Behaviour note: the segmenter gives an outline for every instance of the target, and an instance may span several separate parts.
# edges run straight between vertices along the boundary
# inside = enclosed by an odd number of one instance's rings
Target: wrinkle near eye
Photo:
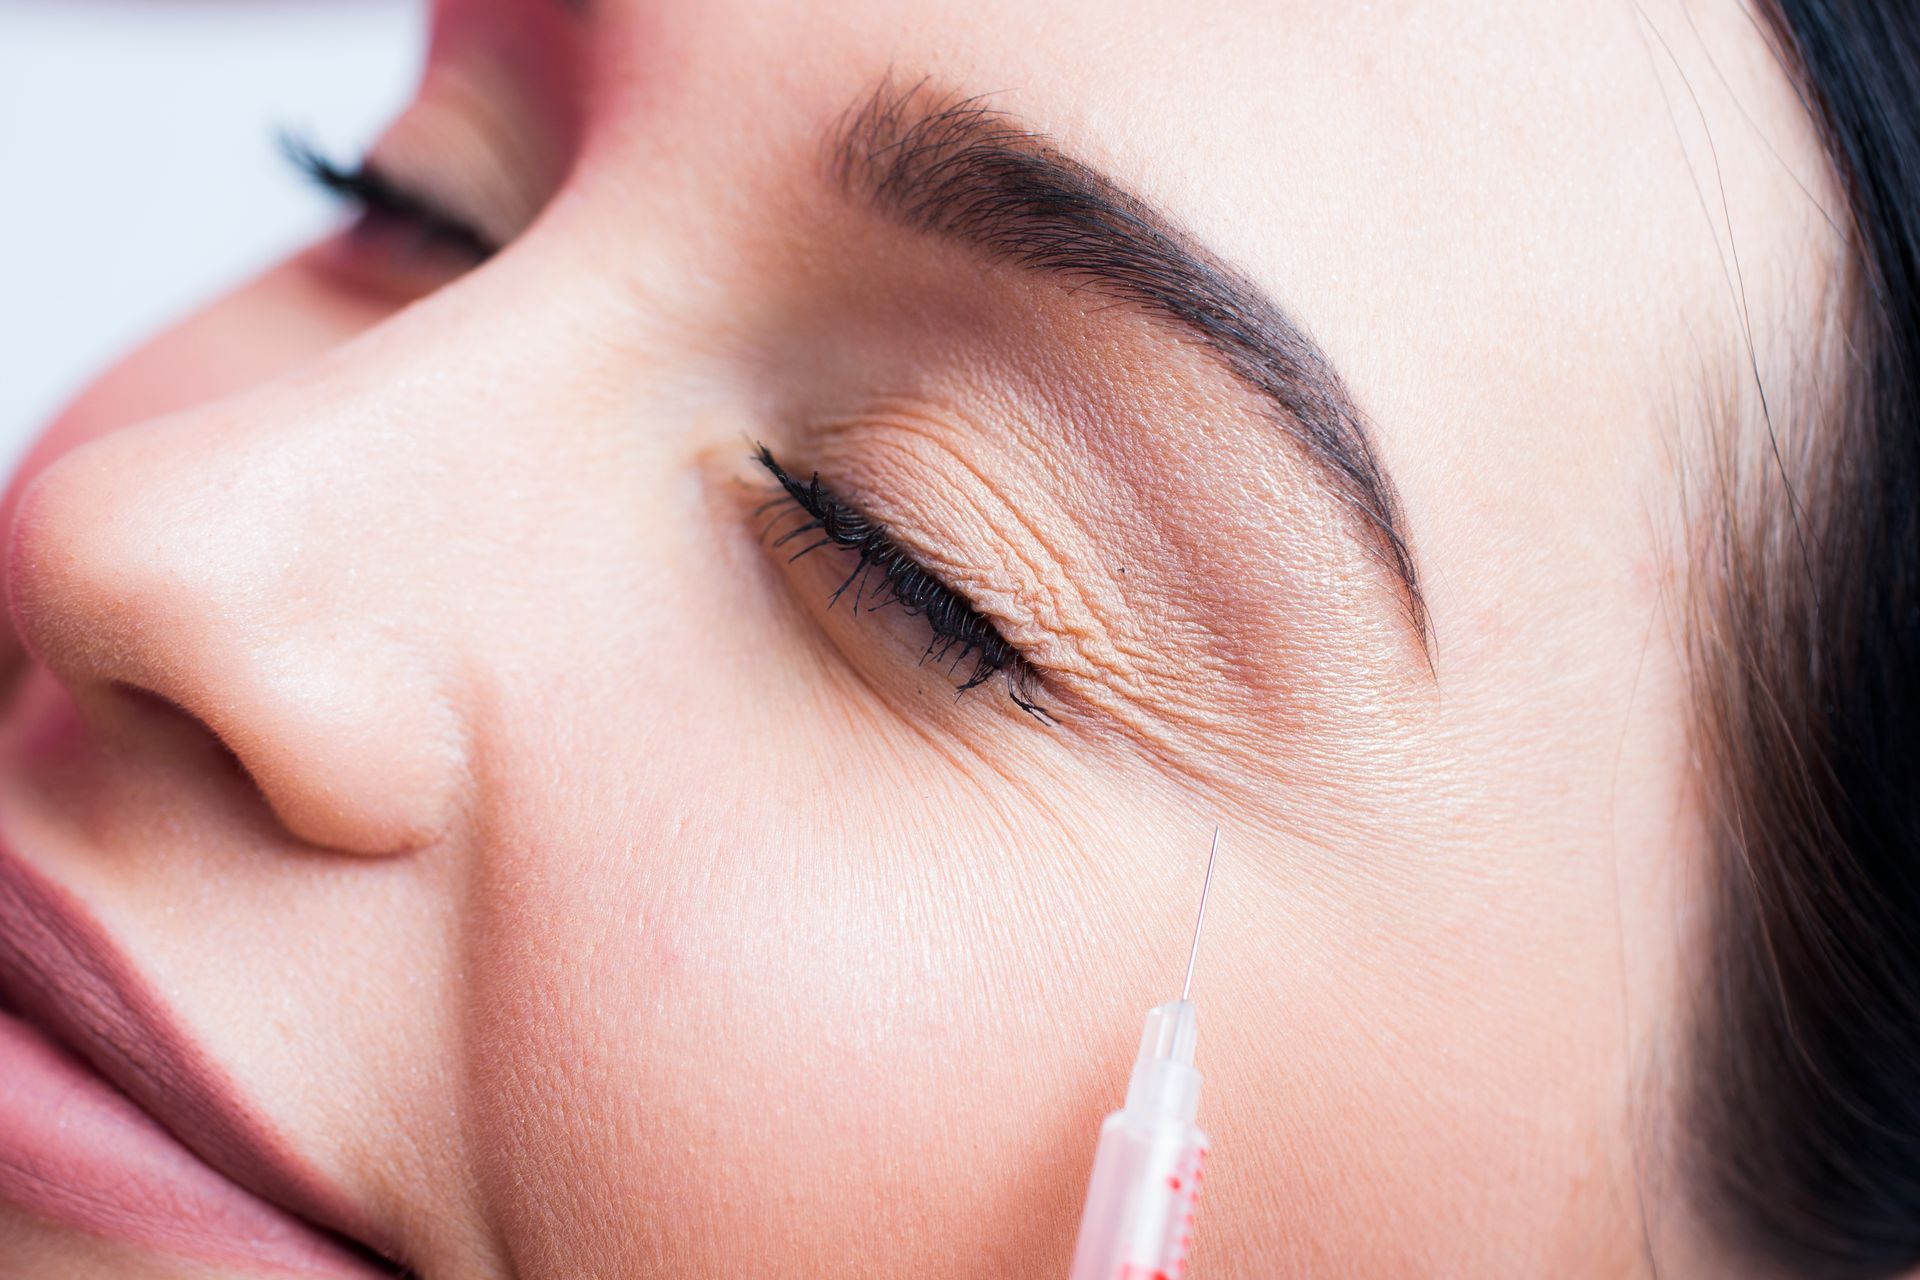
[[[935,571],[967,593],[1033,661],[1081,699],[1097,686],[1122,697],[1141,688],[1140,667],[1152,649],[1141,623],[1143,614],[1128,603],[1121,576],[1111,572],[1058,500],[1031,480],[1048,469],[988,458],[962,425],[931,407],[895,401],[847,421],[821,427],[832,462],[862,492],[881,494],[913,518],[897,521],[902,540]]]
[[[1350,623],[1339,611],[1302,612],[1313,599],[1334,599],[1318,579],[1297,580],[1311,562],[1292,563],[1287,577],[1256,567],[1306,548],[1345,544],[1286,526],[1287,496],[1309,491],[1269,476],[1218,432],[1212,450],[1197,462],[1153,465],[1154,450],[1129,445],[1131,461],[1083,452],[1019,396],[956,393],[952,406],[926,398],[892,397],[809,424],[809,454],[858,492],[928,566],[962,591],[1043,669],[1076,736],[1125,744],[1187,777],[1266,779],[1289,750],[1319,756],[1320,743],[1384,732],[1378,713],[1351,714],[1356,683],[1341,663],[1370,657],[1368,649],[1336,659]],[[1243,476],[1244,496],[1215,490],[1215,474]]]
[[[784,469],[763,444],[754,457],[773,477],[803,520],[772,539],[776,549],[796,539],[808,540],[789,559],[794,561],[828,546],[852,553],[856,561],[828,599],[829,610],[853,589],[850,611],[858,614],[866,597],[869,577],[877,578],[869,613],[894,605],[925,622],[931,635],[917,665],[948,665],[950,676],[972,661],[972,669],[959,681],[959,694],[980,686],[996,674],[1004,676],[1008,695],[1016,705],[1043,724],[1052,724],[1052,716],[1033,698],[1034,671],[1027,661],[973,605],[908,553],[882,525],[832,491],[815,472],[805,483]]]

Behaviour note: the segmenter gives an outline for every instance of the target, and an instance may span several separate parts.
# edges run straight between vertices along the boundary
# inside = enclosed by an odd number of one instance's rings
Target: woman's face
[[[372,151],[380,171],[498,253],[388,211],[267,273],[127,359],[53,425],[10,489],[9,599],[22,667],[3,729],[9,997],[53,1026],[86,1018],[31,994],[48,893],[81,903],[147,1011],[131,1038],[162,1028],[279,1151],[275,1184],[206,1128],[172,1124],[212,1166],[436,1277],[1063,1275],[1100,1116],[1117,1106],[1144,1010],[1177,993],[1211,827],[1225,830],[1194,986],[1212,1153],[1195,1263],[1206,1276],[1624,1274],[1693,1250],[1673,1161],[1699,891],[1680,646],[1686,545],[1677,496],[1695,435],[1755,359],[1785,363],[1831,263],[1816,150],[1764,39],[1738,6],[1291,6],[755,4],[446,0],[419,99]],[[0,1257],[58,1274],[271,1275],[265,1255],[111,1228],[39,1205],[0,1210]],[[756,453],[887,529],[862,582],[842,524],[777,542],[809,519]],[[189,1086],[123,1066],[106,1072],[167,1117]]]

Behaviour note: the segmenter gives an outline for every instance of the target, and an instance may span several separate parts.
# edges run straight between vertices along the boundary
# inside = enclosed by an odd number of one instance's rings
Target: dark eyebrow
[[[997,259],[1102,293],[1170,321],[1198,340],[1236,376],[1275,405],[1278,425],[1303,449],[1337,500],[1351,512],[1365,545],[1395,580],[1406,616],[1424,650],[1429,644],[1429,620],[1396,489],[1378,457],[1368,427],[1323,350],[1252,282],[1120,184],[1056,149],[1046,139],[979,98],[944,93],[924,81],[904,87],[890,80],[845,116],[830,135],[829,158],[834,180],[849,194],[908,227],[954,239]]]

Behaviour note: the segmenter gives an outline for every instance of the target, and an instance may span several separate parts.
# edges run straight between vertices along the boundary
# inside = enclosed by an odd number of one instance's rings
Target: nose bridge
[[[48,466],[23,495],[13,524],[8,601],[26,649],[72,688],[83,708],[113,702],[129,686],[159,696],[201,722],[237,757],[289,832],[314,845],[371,855],[416,849],[445,833],[456,812],[466,761],[452,646],[433,631],[445,614],[422,586],[446,580],[420,561],[432,556],[430,463],[396,423],[405,416],[334,389],[335,380],[320,374],[91,440]]]

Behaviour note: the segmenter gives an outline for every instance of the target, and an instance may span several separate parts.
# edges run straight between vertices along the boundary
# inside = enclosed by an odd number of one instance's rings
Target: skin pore
[[[419,1276],[1063,1275],[1098,1120],[1117,1103],[1143,1010],[1174,992],[1211,825],[1226,827],[1196,990],[1212,1154],[1194,1267],[1206,1276],[1714,1274],[1669,1156],[1700,895],[1683,676],[1667,605],[1679,587],[1675,478],[1713,387],[1785,363],[1834,266],[1819,153],[1763,37],[1739,6],[1265,6],[783,5],[447,0],[419,101],[371,151],[380,172],[496,249],[487,260],[378,218],[269,272],[130,356],[52,425],[7,492],[10,701],[0,725],[0,837],[91,911],[263,1117]],[[1069,275],[975,241],[846,173],[899,139],[857,126],[879,108],[907,125],[956,102],[1104,183],[1298,334],[1323,396],[1287,404],[1187,324],[1081,263]],[[770,545],[795,524],[754,445],[865,513],[1025,657],[1053,726],[929,663],[925,619],[829,602],[848,554]],[[86,1274],[206,1274],[160,1253],[138,1260],[0,1205],[0,1263]],[[1332,403],[1346,457],[1378,466],[1362,486],[1310,442]]]

